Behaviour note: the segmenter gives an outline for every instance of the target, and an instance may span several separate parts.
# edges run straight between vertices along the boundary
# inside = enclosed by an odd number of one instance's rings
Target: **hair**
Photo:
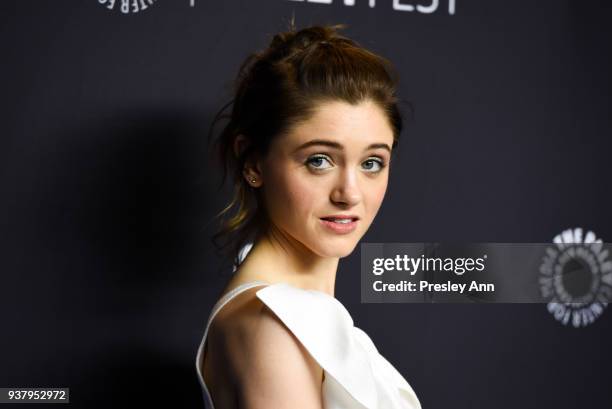
[[[321,103],[340,100],[356,106],[365,100],[372,100],[385,114],[393,131],[393,149],[397,146],[402,128],[402,117],[398,107],[400,100],[396,97],[397,75],[391,63],[386,59],[361,46],[357,42],[339,34],[338,30],[346,28],[345,24],[326,26],[317,25],[297,30],[293,18],[288,31],[275,34],[267,48],[250,54],[241,65],[234,83],[234,98],[217,112],[212,122],[209,134],[209,141],[215,125],[222,119],[229,119],[214,144],[214,153],[221,162],[223,170],[222,187],[230,173],[233,186],[233,199],[215,218],[220,220],[219,227],[212,239],[214,246],[226,254],[225,260],[231,260],[235,269],[241,261],[240,250],[264,232],[269,222],[259,191],[247,184],[243,175],[243,169],[248,158],[253,154],[265,157],[272,141],[299,123],[311,118]],[[236,154],[233,146],[238,135],[243,135],[247,141],[246,149]],[[232,109],[230,115],[222,113],[231,105]],[[229,218],[223,217],[233,211]]]

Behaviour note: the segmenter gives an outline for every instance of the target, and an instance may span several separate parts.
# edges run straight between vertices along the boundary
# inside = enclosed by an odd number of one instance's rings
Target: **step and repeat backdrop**
[[[0,388],[69,388],[70,406],[88,408],[127,404],[187,408],[204,407],[195,368],[195,356],[209,312],[232,271],[224,270],[210,240],[215,227],[211,220],[231,198],[228,187],[219,189],[220,174],[207,153],[207,131],[216,112],[231,99],[232,81],[247,54],[265,47],[274,33],[286,30],[293,15],[298,28],[314,24],[347,24],[344,34],[392,61],[399,75],[399,96],[412,104],[391,173],[385,202],[362,243],[552,243],[556,236],[612,242],[611,192],[612,122],[612,7],[605,1],[361,0],[171,0],[5,0],[0,5],[1,94],[0,171],[0,325]],[[410,383],[425,408],[606,407],[611,399],[608,372],[612,365],[612,312],[599,302],[596,313],[570,311],[544,303],[469,302],[387,302],[374,294],[363,300],[362,247],[340,262],[335,294],[384,355]],[[378,247],[368,247],[372,282],[401,261]],[[541,273],[554,272],[555,263],[546,261]],[[598,249],[602,266],[610,258],[606,250]]]

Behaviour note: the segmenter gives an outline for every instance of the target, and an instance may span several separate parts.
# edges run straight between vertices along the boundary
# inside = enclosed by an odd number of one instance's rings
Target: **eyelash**
[[[382,171],[387,165],[384,160],[376,157],[371,157],[362,163],[371,162],[375,162],[379,164],[379,169],[375,171],[367,171],[367,173],[378,173]],[[330,158],[326,155],[319,154],[309,157],[306,162],[306,165],[310,165],[313,160],[320,159],[324,159],[331,163]],[[308,166],[312,169],[317,172],[325,170],[325,169]]]

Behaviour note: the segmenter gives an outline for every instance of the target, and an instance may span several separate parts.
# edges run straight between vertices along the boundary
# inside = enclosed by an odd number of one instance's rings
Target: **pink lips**
[[[338,218],[351,218],[353,221],[346,223],[341,223],[330,220],[320,219],[322,223],[326,228],[335,233],[340,234],[347,234],[355,230],[357,226],[358,219],[356,217],[346,216],[338,216]]]

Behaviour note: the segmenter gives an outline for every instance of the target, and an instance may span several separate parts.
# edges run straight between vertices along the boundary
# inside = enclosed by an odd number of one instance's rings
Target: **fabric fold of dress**
[[[346,308],[334,297],[323,292],[298,288],[286,283],[268,284],[256,291],[256,295],[286,326],[295,336],[323,369],[325,375],[322,387],[324,409],[420,409],[421,405],[413,389],[398,371],[381,355],[368,335],[360,329],[354,326],[353,320]],[[201,343],[196,364],[200,381],[206,393],[204,399],[210,399],[200,371],[200,356],[210,322],[218,310],[242,290],[237,287],[234,292],[218,302],[212,313]],[[238,287],[244,289],[254,287],[250,282]],[[212,402],[207,402],[212,409]]]

